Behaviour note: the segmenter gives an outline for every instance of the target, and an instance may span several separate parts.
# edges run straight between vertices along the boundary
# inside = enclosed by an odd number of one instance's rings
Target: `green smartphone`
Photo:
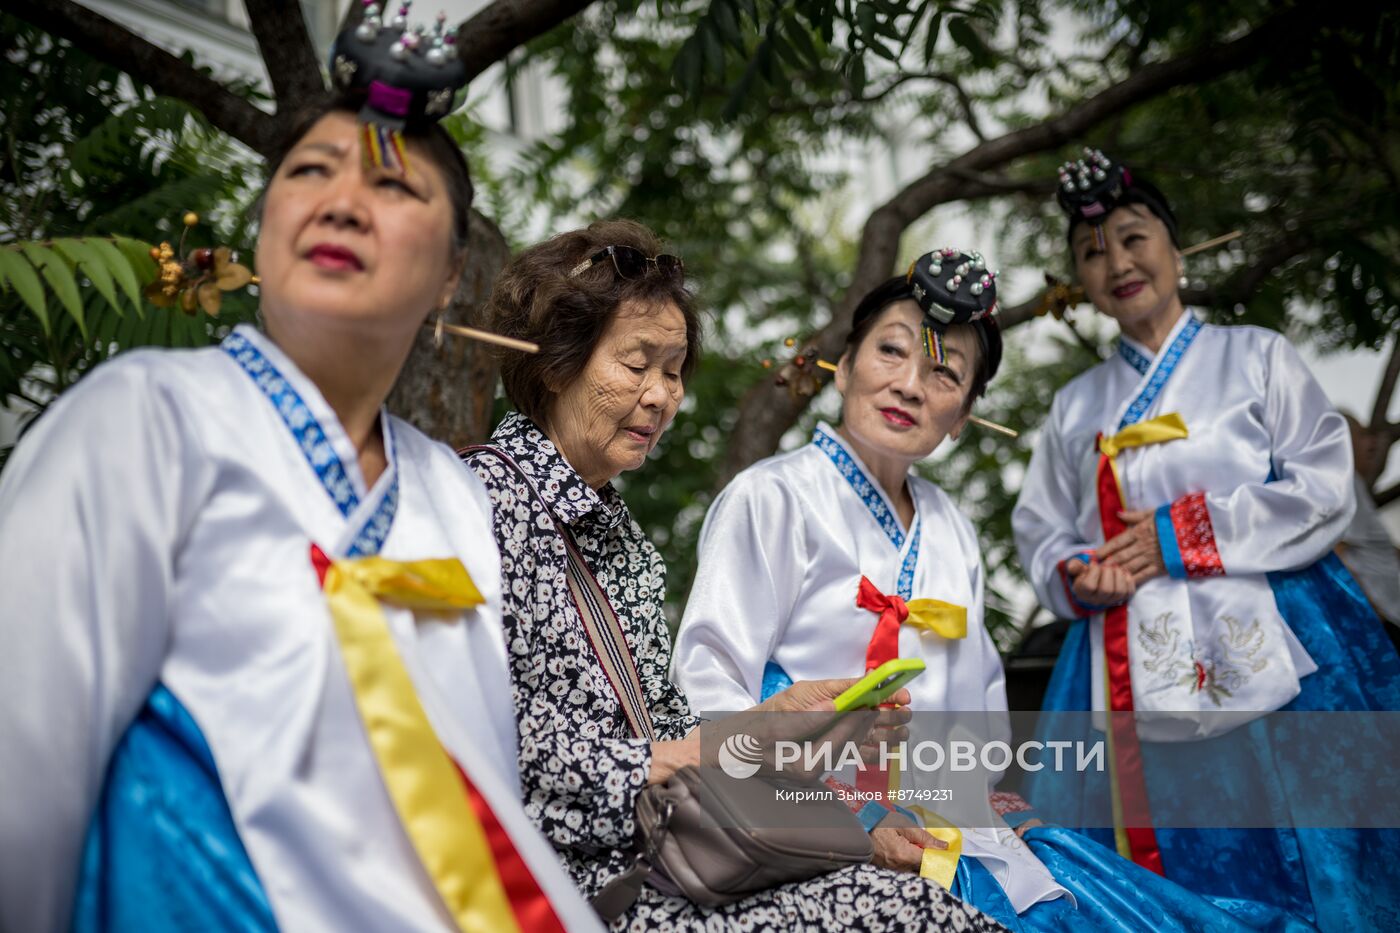
[[[834,700],[835,709],[839,712],[877,707],[895,692],[921,674],[926,668],[925,662],[916,658],[897,658],[882,664]]]

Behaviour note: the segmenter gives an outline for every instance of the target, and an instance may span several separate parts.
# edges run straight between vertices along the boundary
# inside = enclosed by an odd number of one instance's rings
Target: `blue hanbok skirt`
[[[1267,807],[1279,816],[1279,828],[1218,829],[1160,828],[1155,831],[1167,879],[1229,911],[1245,928],[1287,928],[1270,910],[1309,922],[1326,931],[1364,931],[1400,928],[1400,829],[1291,828],[1288,817],[1304,802],[1298,797],[1327,789],[1287,786],[1275,767],[1259,720],[1235,732],[1193,743],[1141,744],[1149,801],[1153,812],[1187,809],[1205,793],[1222,814],[1232,806]],[[1333,554],[1307,569],[1268,575],[1280,613],[1320,669],[1302,679],[1301,692],[1284,711],[1400,711],[1400,659],[1353,578]],[[1108,774],[1063,776],[1047,770],[1030,775],[1024,792],[1028,801],[1070,826],[1078,825],[1064,814],[1100,812],[1110,793]],[[1071,626],[1042,704],[1046,711],[1090,710],[1091,661],[1088,621]],[[1080,826],[1082,837],[1113,848],[1113,832],[1100,822]],[[1353,755],[1395,757],[1395,750],[1358,744]],[[1056,730],[1052,718],[1041,717],[1048,735]],[[1032,845],[1049,866],[1053,856]]]

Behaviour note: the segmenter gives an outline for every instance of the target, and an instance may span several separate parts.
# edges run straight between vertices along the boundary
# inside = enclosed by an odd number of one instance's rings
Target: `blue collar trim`
[[[897,584],[898,595],[906,601],[911,600],[915,569],[918,561],[920,540],[920,519],[916,516],[915,522],[911,531],[912,541],[909,551],[902,562]]]
[[[897,519],[873,483],[846,449],[830,434],[819,427],[813,433],[813,443],[824,452],[866,506],[869,512],[897,550],[902,549],[905,541],[905,535]]]
[[[1155,371],[1142,391],[1129,407],[1119,426],[1119,430],[1140,421],[1160,393],[1179,363],[1182,356],[1203,326],[1202,322],[1188,311],[1189,319],[1168,348],[1163,353]]]
[[[1125,341],[1120,339],[1118,347],[1119,355],[1141,375],[1146,375],[1151,365],[1151,360],[1145,355],[1130,345]]]
[[[249,376],[270,401],[292,434],[311,468],[342,515],[348,518],[361,503],[343,464],[336,453],[323,428],[295,388],[258,347],[243,334],[234,331],[222,343],[222,348]],[[348,556],[361,556],[377,553],[386,539],[396,511],[398,496],[398,478],[396,469],[390,487],[355,539]],[[395,463],[392,433],[386,422],[386,454],[391,465]]]

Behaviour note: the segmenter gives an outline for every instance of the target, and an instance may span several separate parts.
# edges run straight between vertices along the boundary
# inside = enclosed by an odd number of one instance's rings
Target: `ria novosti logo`
[[[756,738],[744,733],[735,733],[724,740],[718,752],[718,760],[722,770],[729,776],[738,779],[751,777],[760,770],[762,759],[762,745]]]

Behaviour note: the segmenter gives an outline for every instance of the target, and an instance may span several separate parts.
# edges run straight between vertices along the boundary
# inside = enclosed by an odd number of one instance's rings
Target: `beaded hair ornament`
[[[954,248],[944,248],[923,255],[912,263],[906,276],[914,298],[924,312],[922,338],[925,353],[941,364],[945,362],[943,336],[949,326],[967,324],[988,318],[994,327],[997,309],[996,292],[997,271],[987,269],[983,256],[978,252],[965,253]]]
[[[988,270],[980,252],[965,253],[957,249],[945,248],[922,255],[910,267],[906,275],[914,299],[923,311],[922,342],[925,353],[940,364],[946,363],[943,339],[948,327],[985,320],[988,326],[996,328],[997,298],[996,287],[997,271]],[[776,386],[787,387],[792,397],[815,395],[822,385],[819,370],[836,372],[838,365],[821,358],[815,343],[808,343],[787,363],[779,368],[773,380]],[[1015,430],[970,414],[970,422],[1013,438],[1019,435]],[[797,338],[789,337],[784,342],[788,350],[798,347]],[[764,369],[772,369],[776,363],[770,358],[761,361]],[[986,352],[985,335],[978,332]]]
[[[454,109],[457,94],[467,83],[466,69],[457,54],[455,33],[446,29],[446,13],[438,13],[433,30],[408,24],[411,2],[403,2],[391,18],[376,0],[365,0],[364,17],[358,25],[340,32],[331,49],[331,76],[337,90],[364,98],[358,115],[362,125],[362,154],[366,164],[406,173],[408,164],[402,132],[406,126],[435,122]]]
[[[1135,178],[1126,166],[1112,161],[1099,150],[1086,147],[1080,159],[1063,163],[1057,170],[1057,201],[1070,219],[1070,229],[1082,221],[1091,224],[1097,248],[1104,249],[1103,224],[1116,207],[1129,203],[1138,203],[1145,206],[1165,224],[1174,245],[1178,242],[1177,220],[1162,192],[1143,178]]]
[[[1132,183],[1132,175],[1126,167],[1112,162],[1099,150],[1086,147],[1083,151],[1083,158],[1063,163],[1057,171],[1058,183],[1056,194],[1060,206],[1073,219],[1087,221],[1099,227],[1117,205],[1124,192]]]

